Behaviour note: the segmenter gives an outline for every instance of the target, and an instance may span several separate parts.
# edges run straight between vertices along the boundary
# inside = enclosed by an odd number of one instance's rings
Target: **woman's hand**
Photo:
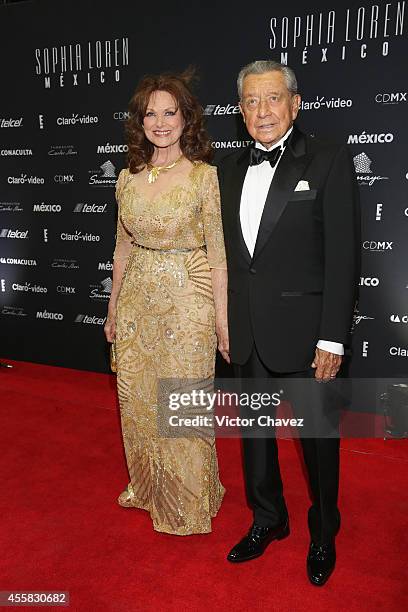
[[[104,331],[106,338],[109,343],[113,343],[115,339],[116,335],[116,329],[115,314],[112,312],[108,311],[107,319],[104,326]]]
[[[230,363],[229,348],[229,337],[227,320],[224,316],[222,320],[216,319],[216,332],[218,340],[218,349],[225,360],[228,364]]]

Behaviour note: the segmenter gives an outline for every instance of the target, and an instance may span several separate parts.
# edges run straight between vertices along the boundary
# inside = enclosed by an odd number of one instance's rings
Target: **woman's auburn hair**
[[[184,156],[192,162],[197,161],[210,162],[213,156],[213,152],[208,134],[204,126],[203,110],[197,98],[191,91],[191,83],[194,77],[194,72],[191,68],[181,74],[171,73],[165,73],[158,75],[147,75],[141,79],[129,104],[129,117],[126,122],[126,132],[128,147],[128,162],[130,172],[135,174],[141,171],[151,160],[154,150],[154,145],[146,138],[143,127],[145,115],[151,95],[157,91],[166,91],[175,99],[177,107],[181,112],[185,124],[180,140],[180,147]]]

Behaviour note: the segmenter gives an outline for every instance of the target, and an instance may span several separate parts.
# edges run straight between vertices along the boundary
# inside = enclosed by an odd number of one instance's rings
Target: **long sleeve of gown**
[[[122,169],[120,173],[116,185],[116,199],[118,207],[117,229],[116,234],[116,242],[112,260],[119,259],[126,259],[129,255],[133,241],[132,235],[127,231],[121,219],[121,202],[123,189],[126,177],[126,170]]]
[[[225,269],[227,268],[221,215],[219,187],[216,168],[212,166],[208,166],[208,171],[203,178],[202,191],[202,211],[204,235],[207,251],[207,257],[210,268]]]

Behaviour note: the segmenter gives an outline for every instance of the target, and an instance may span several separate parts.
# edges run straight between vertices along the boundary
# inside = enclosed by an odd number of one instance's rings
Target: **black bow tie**
[[[268,161],[272,167],[275,167],[282,153],[282,147],[279,146],[269,151],[265,151],[261,149],[255,147],[251,147],[250,152],[250,162],[249,162],[251,166],[260,164],[264,161]]]

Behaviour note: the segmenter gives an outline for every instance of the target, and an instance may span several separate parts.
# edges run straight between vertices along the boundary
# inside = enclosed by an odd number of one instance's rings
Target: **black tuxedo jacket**
[[[218,168],[223,223],[228,269],[228,306],[231,361],[241,365],[248,359],[254,343],[264,364],[271,370],[278,372],[295,372],[310,368],[318,339],[348,344],[359,276],[360,246],[360,222],[358,188],[353,165],[346,146],[341,147],[306,136],[295,125],[270,186],[261,220],[254,254],[251,259],[242,235],[239,213],[242,189],[249,162],[249,148],[232,154],[221,161]],[[300,179],[309,183],[309,190],[294,191]]]

